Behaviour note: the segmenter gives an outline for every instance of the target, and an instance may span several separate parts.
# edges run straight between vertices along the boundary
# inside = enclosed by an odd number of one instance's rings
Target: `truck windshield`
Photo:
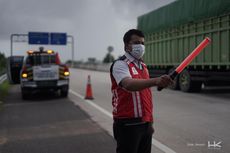
[[[23,60],[23,56],[12,56],[11,59],[12,62],[17,62],[21,63]]]
[[[26,60],[26,64],[33,65],[31,66],[36,65],[40,65],[51,64],[55,64],[56,62],[55,58],[56,59],[55,55],[31,55],[29,56],[28,56]]]

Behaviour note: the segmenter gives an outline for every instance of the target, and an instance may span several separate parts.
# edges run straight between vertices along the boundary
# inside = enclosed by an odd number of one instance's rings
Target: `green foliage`
[[[6,68],[6,58],[3,52],[2,54],[0,51],[0,76],[3,72],[4,74],[4,72]]]
[[[8,91],[10,85],[9,85],[8,81],[4,81],[1,85],[0,83],[0,101],[2,101],[6,95],[7,95]]]
[[[110,63],[114,61],[115,60],[114,56],[109,53],[111,52],[107,53],[104,59],[103,58],[103,63]]]
[[[112,46],[108,46],[107,51],[108,49],[109,54],[110,53],[114,50],[114,47]]]

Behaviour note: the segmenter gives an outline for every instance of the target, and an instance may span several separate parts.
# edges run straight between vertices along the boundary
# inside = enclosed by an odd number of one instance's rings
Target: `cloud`
[[[0,50],[9,50],[10,35],[14,33],[24,33],[26,34],[30,31],[53,32],[65,32],[70,35],[73,35],[75,39],[75,49],[76,53],[75,59],[86,59],[89,57],[95,57],[98,59],[102,60],[107,51],[108,46],[114,46],[114,50],[113,54],[116,56],[123,54],[123,47],[122,38],[124,33],[131,28],[136,28],[137,17],[152,10],[170,2],[174,0],[146,0],[142,1],[138,0],[69,0],[62,1],[64,0],[0,0]],[[24,50],[28,48],[34,48],[34,46],[29,46],[26,44],[23,45],[15,45],[15,50]],[[69,53],[69,48],[67,45],[66,49],[61,48],[61,50],[67,50],[62,53],[65,59],[70,59],[71,53]],[[53,46],[54,49],[59,47]]]

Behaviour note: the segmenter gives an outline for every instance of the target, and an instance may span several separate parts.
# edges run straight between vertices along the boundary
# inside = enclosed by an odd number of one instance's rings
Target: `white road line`
[[[80,94],[70,89],[69,92],[85,101],[88,104],[92,106],[100,111],[106,115],[111,118],[113,118],[112,114],[106,110],[92,102],[91,100],[86,100],[83,98],[85,97]],[[166,153],[177,153],[165,145],[153,138],[152,139],[152,144],[161,150]]]
[[[87,100],[83,98],[85,97],[79,94],[80,93],[74,92],[74,91],[70,89],[69,91],[76,96],[82,99],[90,105],[94,107],[103,113],[111,118],[112,118],[112,114],[108,112],[108,111],[97,105],[90,100]]]

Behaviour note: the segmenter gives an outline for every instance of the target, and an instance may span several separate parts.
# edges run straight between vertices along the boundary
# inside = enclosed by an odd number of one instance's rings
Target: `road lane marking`
[[[113,118],[112,114],[108,112],[108,111],[97,105],[90,100],[87,100],[83,97],[85,96],[80,95],[79,93],[75,92],[74,91],[70,89],[69,91],[76,96],[82,99],[90,105],[94,107],[103,113],[111,118]]]
[[[112,114],[98,105],[94,103],[94,102],[90,100],[86,100],[82,95],[70,89],[69,92],[85,101],[88,104],[92,106],[100,111],[106,115],[111,118],[113,118]],[[161,150],[166,153],[176,153],[176,152],[168,147],[157,140],[153,138],[152,139],[152,144]]]

